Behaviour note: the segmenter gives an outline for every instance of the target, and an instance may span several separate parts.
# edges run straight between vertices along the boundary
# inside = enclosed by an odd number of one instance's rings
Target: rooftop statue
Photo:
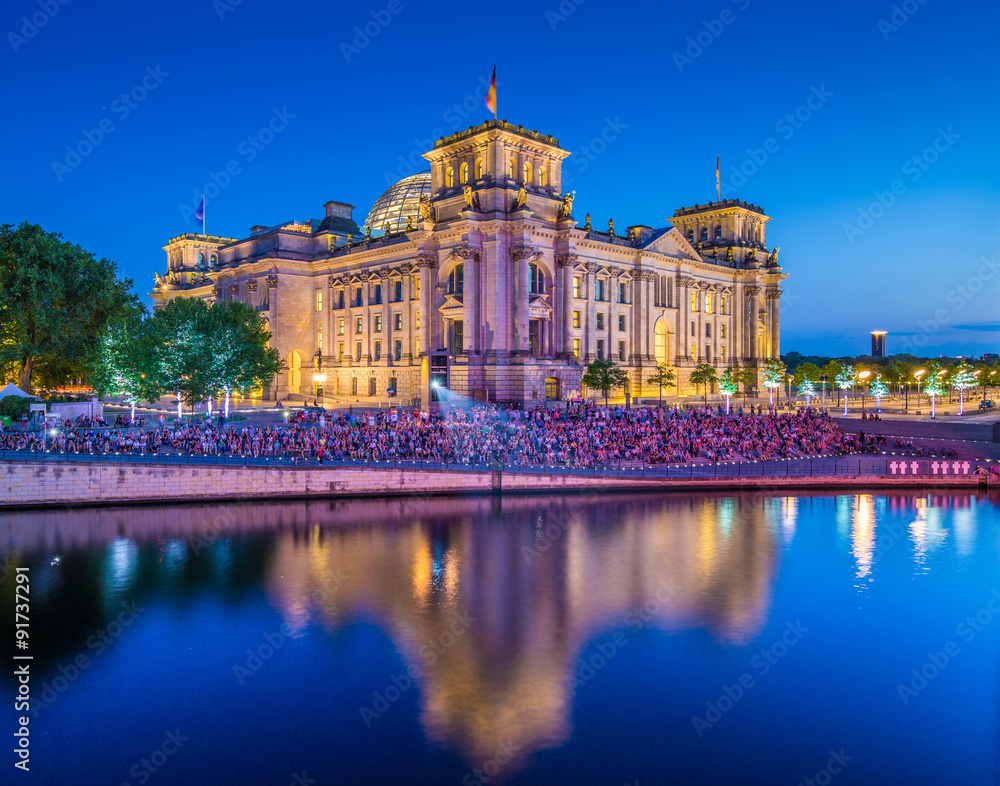
[[[523,183],[511,204],[511,211],[526,207],[527,201],[527,192]]]
[[[435,218],[434,209],[431,203],[429,195],[425,194],[421,194],[419,198],[419,209],[421,220],[434,222]]]
[[[562,205],[559,211],[559,218],[571,216],[572,208],[575,197],[575,191],[571,192],[567,192],[564,196]]]
[[[463,187],[463,193],[467,208],[479,212],[481,209],[478,197],[473,191],[472,187],[467,182]]]

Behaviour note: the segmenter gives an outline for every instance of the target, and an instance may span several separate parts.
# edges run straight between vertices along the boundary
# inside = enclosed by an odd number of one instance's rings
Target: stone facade
[[[785,275],[764,243],[767,217],[760,208],[735,199],[678,209],[667,227],[629,226],[625,236],[573,218],[573,195],[561,193],[561,162],[570,154],[553,138],[498,120],[440,139],[425,156],[431,167],[429,195],[402,230],[373,237],[354,223],[351,204],[328,202],[324,220],[253,228],[244,240],[187,234],[167,244],[168,271],[151,294],[157,307],[176,297],[201,297],[212,302],[238,299],[262,309],[286,369],[266,398],[322,398],[361,402],[427,402],[439,396],[436,381],[454,395],[480,400],[530,402],[580,395],[584,366],[598,357],[611,357],[629,372],[631,396],[655,397],[659,391],[646,383],[659,362],[677,371],[679,395],[695,393],[688,376],[697,365],[755,367],[780,354],[779,286]]]

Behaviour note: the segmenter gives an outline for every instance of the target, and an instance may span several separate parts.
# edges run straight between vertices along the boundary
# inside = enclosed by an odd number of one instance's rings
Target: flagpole
[[[204,192],[203,197],[202,210],[203,214],[202,218],[203,224],[203,235],[207,235],[207,229],[206,231],[207,223],[206,215],[207,213],[207,203]]]

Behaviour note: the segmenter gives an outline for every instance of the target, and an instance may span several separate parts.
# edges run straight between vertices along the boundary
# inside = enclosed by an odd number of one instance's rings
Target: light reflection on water
[[[100,603],[82,610],[81,632],[96,628],[118,603],[154,590],[162,596],[182,586],[227,605],[232,616],[243,612],[224,596],[259,591],[299,643],[314,641],[318,631],[333,637],[365,620],[383,630],[419,688],[419,727],[426,740],[472,763],[488,760],[501,740],[517,740],[518,753],[505,766],[503,778],[530,771],[532,758],[572,744],[578,689],[573,680],[584,651],[609,631],[670,637],[697,651],[739,658],[766,639],[769,626],[786,624],[785,617],[770,619],[783,564],[796,550],[823,544],[828,573],[868,602],[888,583],[931,572],[951,551],[966,561],[974,556],[984,512],[996,518],[996,508],[972,497],[887,497],[862,494],[831,497],[668,497],[461,499],[378,501],[211,507],[10,514],[0,517],[0,548],[8,564],[31,563],[43,588],[38,615],[59,592],[96,596]],[[72,630],[49,655],[48,667],[81,648]],[[724,669],[707,680],[711,693],[734,676]],[[903,521],[900,541],[886,537],[885,521]],[[809,580],[796,579],[794,594],[816,591]],[[93,571],[75,569],[86,558],[98,559]],[[49,565],[56,550],[63,560]]]

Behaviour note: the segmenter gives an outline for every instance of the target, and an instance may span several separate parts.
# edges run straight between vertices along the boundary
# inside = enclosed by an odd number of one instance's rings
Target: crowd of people
[[[812,409],[789,413],[739,411],[728,414],[707,407],[686,410],[653,408],[583,407],[567,410],[540,407],[526,410],[478,404],[470,408],[430,414],[399,408],[374,412],[317,413],[310,423],[219,425],[211,422],[95,430],[73,425],[53,435],[15,432],[0,435],[0,448],[7,450],[53,450],[75,454],[114,453],[161,455],[281,457],[295,460],[371,460],[418,459],[475,465],[508,464],[589,467],[622,463],[676,463],[692,461],[763,460],[819,455],[841,455],[866,449],[864,435],[846,435],[830,417]]]

